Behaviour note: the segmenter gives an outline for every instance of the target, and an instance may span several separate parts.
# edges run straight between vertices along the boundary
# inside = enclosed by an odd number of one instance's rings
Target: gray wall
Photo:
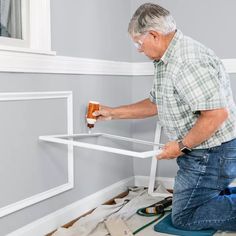
[[[61,0],[52,0],[52,36],[53,48],[56,50],[58,55],[73,56],[120,61],[131,61],[131,43],[127,31],[127,23],[131,13],[130,10],[130,2],[126,0],[100,0],[102,1],[94,0],[73,0],[69,1]]]
[[[236,49],[235,45],[236,39],[236,31],[234,30],[234,22],[236,22],[236,16],[235,12],[236,4],[234,0],[223,1],[205,0],[198,1],[190,0],[189,1],[183,0],[174,1],[168,0],[160,0],[156,1],[151,1],[169,9],[173,16],[174,16],[177,23],[177,27],[185,34],[198,40],[207,46],[213,49],[220,58],[236,58]],[[139,77],[133,78],[132,92],[134,101],[140,100],[146,98],[149,94],[152,84],[153,76]],[[134,121],[133,126],[133,136],[139,138],[143,137],[148,140],[153,140],[155,125],[155,118],[146,120]],[[174,159],[170,161],[159,161],[159,170],[158,175],[160,176],[173,177],[178,169]],[[135,175],[149,175],[150,160],[140,160],[134,159],[134,171]],[[144,55],[140,55],[134,47],[132,47],[132,60],[136,62],[148,61],[147,60]],[[131,9],[132,13],[142,4],[146,2],[145,0],[131,0]],[[233,79],[235,76],[231,74],[232,82],[232,88],[236,93],[236,85]],[[167,141],[166,137],[162,134],[162,142]]]

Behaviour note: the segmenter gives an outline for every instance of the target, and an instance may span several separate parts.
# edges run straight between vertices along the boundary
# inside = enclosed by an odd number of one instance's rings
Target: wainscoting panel
[[[73,188],[74,184],[73,161],[73,146],[60,147],[46,144],[38,140],[38,136],[52,133],[64,133],[73,134],[73,128],[72,92],[68,91],[57,92],[0,93],[0,107],[1,111],[0,122],[0,139],[1,143],[0,156],[1,160],[0,171],[1,201],[0,199],[0,217],[4,216],[41,201]]]

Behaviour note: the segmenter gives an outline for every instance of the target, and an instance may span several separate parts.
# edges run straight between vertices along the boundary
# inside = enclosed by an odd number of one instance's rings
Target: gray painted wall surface
[[[159,4],[168,9],[174,17],[177,23],[177,27],[185,34],[199,41],[209,47],[213,49],[220,58],[236,58],[236,49],[235,45],[236,39],[236,31],[232,30],[236,21],[236,16],[234,10],[236,6],[236,2],[232,0],[226,1],[221,0],[219,1],[210,0],[204,1],[196,1],[192,0],[188,1],[184,0],[175,1],[167,0],[160,0],[151,2]],[[134,102],[148,97],[152,84],[153,76],[149,76],[145,77],[139,77],[133,78],[132,93]],[[149,140],[153,140],[155,127],[155,118],[141,121],[134,121],[133,126],[133,137],[144,138]],[[158,176],[173,177],[177,170],[177,166],[175,160],[163,161],[159,162],[159,169]],[[135,175],[149,175],[150,160],[140,160],[134,159],[134,171]],[[133,46],[132,51],[132,60],[137,62],[148,61],[144,55],[140,55]],[[131,9],[132,15],[139,6],[148,1],[140,0],[131,0]],[[236,93],[236,84],[232,79],[232,87]],[[162,142],[166,142],[167,138],[162,134]],[[235,78],[232,74],[230,78]]]
[[[131,61],[131,43],[127,31],[127,23],[130,17],[130,2],[126,0],[79,0],[70,0],[69,2],[64,0],[52,0],[52,41],[53,49],[56,50],[58,55],[92,58],[119,61]]]

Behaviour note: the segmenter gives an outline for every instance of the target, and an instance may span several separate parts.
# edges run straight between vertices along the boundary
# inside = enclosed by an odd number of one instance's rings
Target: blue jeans
[[[236,138],[219,146],[207,149],[194,150],[190,153],[177,158],[177,161],[179,168],[175,181],[173,202],[172,215],[172,221],[174,226],[181,229],[190,230],[210,229],[236,231],[236,188],[228,188],[228,186],[236,177]]]

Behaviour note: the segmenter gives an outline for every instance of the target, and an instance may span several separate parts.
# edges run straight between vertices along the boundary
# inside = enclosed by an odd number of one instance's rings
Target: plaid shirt
[[[185,36],[178,30],[170,43],[162,58],[158,61],[154,61],[155,72],[155,76],[152,89],[150,93],[150,100],[157,104],[159,120],[169,138],[172,140],[182,139],[187,134],[197,121],[201,111],[206,110],[211,110],[221,108],[227,108],[229,113],[229,117],[216,132],[216,133],[200,145],[196,147],[197,149],[204,148],[208,148],[220,145],[224,142],[231,140],[236,137],[236,107],[234,103],[228,75],[220,59],[216,57],[213,51],[207,48],[198,42],[190,38]]]

